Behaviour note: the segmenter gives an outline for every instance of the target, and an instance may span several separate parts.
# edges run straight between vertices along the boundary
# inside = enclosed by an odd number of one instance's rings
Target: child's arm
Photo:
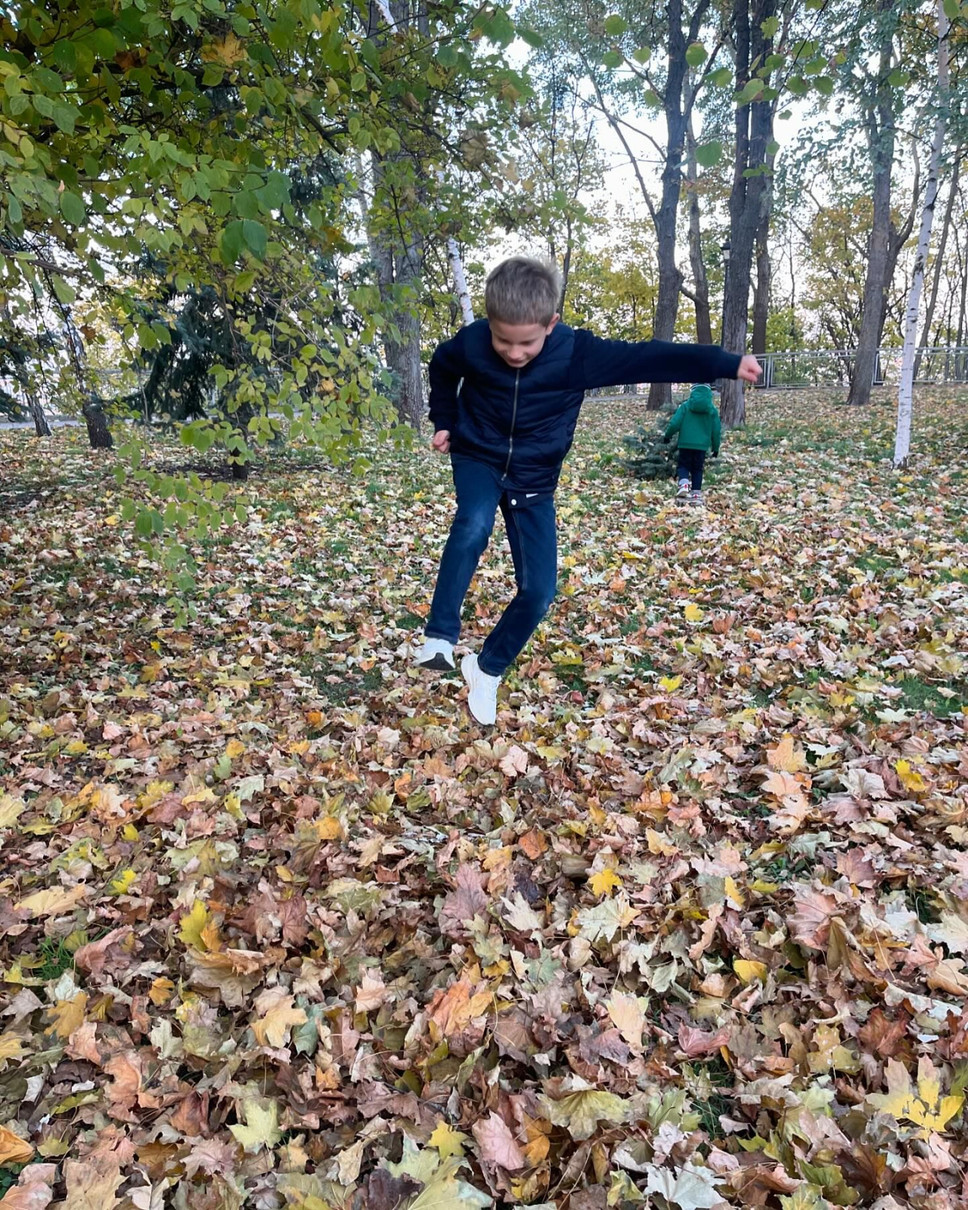
[[[727,352],[719,346],[653,341],[631,342],[602,339],[585,330],[577,330],[573,363],[576,378],[583,389],[636,382],[711,382],[718,378],[742,378],[754,382],[760,373],[755,358]]]
[[[459,332],[455,337],[440,344],[432,355],[428,370],[429,384],[429,417],[435,432],[434,447],[440,452],[448,451],[437,443],[437,434],[444,432],[449,433],[453,430],[457,417],[457,400],[459,387],[465,373],[465,360],[463,356],[461,337]]]
[[[663,442],[668,441],[674,433],[679,432],[685,413],[685,403],[679,405],[671,418],[663,436]]]
[[[714,457],[718,456],[720,450],[721,440],[721,419],[718,409],[714,409],[712,429],[712,453]]]

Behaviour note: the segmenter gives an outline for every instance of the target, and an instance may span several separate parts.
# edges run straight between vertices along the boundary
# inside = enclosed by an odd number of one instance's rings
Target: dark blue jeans
[[[692,490],[697,491],[701,490],[706,451],[695,449],[678,449],[678,465],[675,478],[680,482],[688,478],[691,482]]]
[[[456,643],[460,635],[462,605],[478,563],[489,542],[498,507],[504,518],[513,562],[517,592],[481,648],[478,667],[489,675],[500,676],[513,663],[550,607],[557,585],[557,544],[553,492],[528,493],[507,488],[493,469],[464,456],[451,456],[457,507],[441,561],[425,635]]]

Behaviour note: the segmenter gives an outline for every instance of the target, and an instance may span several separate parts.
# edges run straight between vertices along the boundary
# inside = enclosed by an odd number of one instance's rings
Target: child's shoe
[[[704,504],[704,499],[701,491],[696,490],[691,492],[689,499],[689,505],[696,506],[702,507]]]
[[[481,724],[492,725],[496,719],[497,692],[501,677],[488,675],[479,668],[477,655],[469,654],[462,659],[461,671],[469,690],[468,707],[473,717]]]
[[[691,482],[687,479],[683,479],[678,482],[677,494],[675,498],[677,502],[684,502],[689,495],[691,488]]]
[[[415,653],[414,660],[415,664],[422,668],[440,671],[454,671],[456,667],[453,644],[446,640],[438,638],[426,638],[421,648]]]

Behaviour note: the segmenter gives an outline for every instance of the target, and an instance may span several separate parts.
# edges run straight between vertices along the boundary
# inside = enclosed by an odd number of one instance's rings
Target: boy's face
[[[521,368],[535,358],[542,349],[546,339],[560,318],[557,313],[548,324],[537,323],[529,324],[512,324],[494,319],[489,320],[493,348],[506,363],[513,368]]]

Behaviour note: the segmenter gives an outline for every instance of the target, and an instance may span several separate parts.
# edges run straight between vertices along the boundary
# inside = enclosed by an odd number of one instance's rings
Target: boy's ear
[[[556,313],[552,318],[546,329],[546,335],[550,334],[560,318],[560,314]]]

